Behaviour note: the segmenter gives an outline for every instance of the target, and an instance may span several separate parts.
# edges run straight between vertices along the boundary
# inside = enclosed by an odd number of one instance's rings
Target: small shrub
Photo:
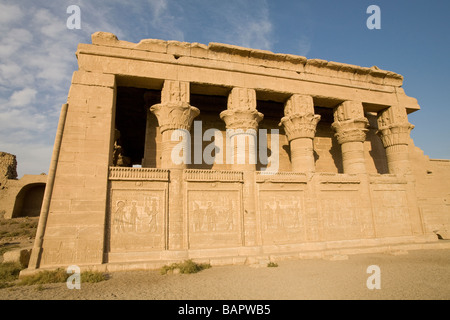
[[[18,263],[10,262],[6,262],[8,263],[1,263],[0,266],[0,288],[4,288],[9,287],[13,285],[12,282],[16,281],[18,279],[20,271],[22,270],[22,266]]]
[[[33,275],[23,277],[18,284],[23,286],[27,285],[31,285],[40,284],[38,285],[53,283],[61,283],[66,282],[68,278],[72,274],[68,274],[66,270],[61,268],[51,271],[45,270]],[[105,274],[101,272],[93,271],[85,271],[81,273],[81,283],[95,283],[103,281],[107,279]]]
[[[278,267],[278,264],[274,262],[269,262],[267,266],[268,267]]]
[[[42,271],[36,274],[23,277],[18,284],[19,285],[30,285],[39,284],[58,283],[65,282],[70,275],[65,272],[67,271],[61,268],[51,271],[47,271],[49,270]]]
[[[196,273],[201,271],[205,269],[211,268],[211,265],[206,263],[202,264],[196,263],[190,259],[180,263],[174,263],[168,266],[167,265],[162,267],[161,270],[161,274],[166,274],[170,271],[174,271],[175,269],[179,269],[181,274],[187,274]]]
[[[81,283],[97,283],[102,281],[107,280],[107,278],[106,274],[103,273],[98,271],[86,271],[81,273]]]

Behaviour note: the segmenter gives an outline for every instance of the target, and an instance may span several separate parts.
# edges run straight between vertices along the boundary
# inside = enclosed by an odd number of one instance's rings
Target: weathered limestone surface
[[[23,267],[28,267],[31,252],[31,248],[29,249],[22,249],[12,250],[7,252],[3,254],[3,263],[10,262],[16,263],[20,263]]]
[[[215,43],[204,44],[146,39],[137,44],[118,40],[114,34],[100,32],[92,35],[92,44],[80,44],[77,51],[79,69],[73,76],[57,162],[47,220],[42,222],[41,244],[37,242],[30,270],[72,264],[120,269],[160,266],[166,262],[191,258],[218,264],[309,256],[338,256],[401,243],[420,243],[438,240],[436,234],[446,234],[450,224],[450,161],[429,160],[412,143],[407,115],[419,109],[416,99],[407,96],[401,88],[403,77],[393,72],[327,61]],[[278,169],[272,172],[265,171],[267,164],[261,159],[278,156]],[[267,129],[267,145],[261,145],[261,134]],[[215,162],[209,163],[203,156],[209,152]]]
[[[17,163],[16,156],[8,153],[2,152],[0,152],[0,176],[3,180],[3,178],[10,179],[16,179],[17,177]]]

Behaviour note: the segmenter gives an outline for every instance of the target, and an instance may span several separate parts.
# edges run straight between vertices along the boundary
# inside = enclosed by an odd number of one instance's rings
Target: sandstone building
[[[92,35],[92,44],[80,44],[77,51],[79,70],[74,72],[67,102],[63,105],[42,208],[38,231],[29,269],[50,268],[72,264],[119,269],[153,267],[172,261],[192,258],[217,264],[242,263],[256,257],[278,258],[335,252],[358,252],[389,245],[436,242],[436,233],[444,234],[450,226],[450,160],[431,160],[411,141],[408,114],[420,110],[416,99],[407,96],[402,88],[402,76],[376,67],[368,68],[216,43],[203,44],[147,39],[137,44],[118,40],[114,34],[99,32]],[[180,161],[174,161],[173,150],[181,146]],[[260,132],[267,132],[267,145],[261,145]],[[270,171],[276,155],[278,161],[276,171]],[[232,148],[225,147],[221,141],[233,141]],[[246,143],[244,148],[237,148],[239,138]],[[214,162],[205,160],[204,153],[212,155]],[[231,162],[225,161],[230,151],[233,156]],[[175,141],[172,136],[178,132],[182,133]],[[233,133],[225,139],[227,129]]]

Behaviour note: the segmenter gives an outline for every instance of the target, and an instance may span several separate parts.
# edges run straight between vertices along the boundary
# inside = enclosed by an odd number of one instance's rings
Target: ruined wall
[[[6,186],[7,180],[8,179],[16,179],[17,177],[17,163],[16,156],[8,153],[2,152],[0,152],[0,189],[2,189]]]
[[[45,174],[41,175],[24,175],[21,179],[17,179],[17,163],[16,156],[5,152],[0,152],[0,215],[4,218],[10,219],[11,218],[26,216],[39,216],[47,177]]]

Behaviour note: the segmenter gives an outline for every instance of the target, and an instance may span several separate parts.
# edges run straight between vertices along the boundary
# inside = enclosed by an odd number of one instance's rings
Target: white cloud
[[[258,49],[271,50],[273,45],[273,29],[268,4],[266,0],[256,0],[250,2],[232,0],[228,1],[213,1],[212,14],[211,20],[213,25],[211,29],[211,36],[215,42],[223,42],[236,45]]]
[[[0,58],[5,61],[13,55],[20,49],[22,49],[24,45],[30,44],[33,38],[32,34],[28,30],[21,28],[14,28],[5,33],[4,32],[1,38],[0,47]]]
[[[1,4],[0,2],[0,23],[2,23],[3,27],[12,23],[16,21],[20,21],[23,17],[23,13],[19,6],[6,4]]]
[[[19,107],[28,105],[35,100],[35,99],[37,92],[35,89],[29,88],[25,88],[25,89],[18,91],[16,91],[11,95],[10,100],[10,105],[14,107]]]

